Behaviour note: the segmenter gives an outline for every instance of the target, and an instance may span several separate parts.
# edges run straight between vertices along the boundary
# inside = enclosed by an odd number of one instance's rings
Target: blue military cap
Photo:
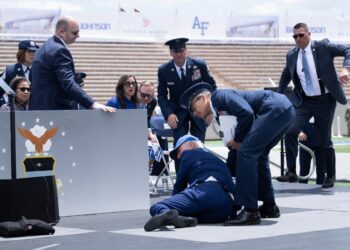
[[[203,82],[202,82],[194,85],[185,91],[180,97],[179,102],[180,106],[186,109],[190,110],[191,104],[192,101],[195,96],[204,91],[208,91],[213,92],[213,90],[210,84]]]
[[[174,149],[170,151],[170,157],[173,159],[175,159],[177,155],[177,151],[178,149],[183,143],[191,141],[198,141],[200,140],[196,137],[191,135],[185,135],[181,137],[177,140],[177,141]]]
[[[175,52],[182,52],[186,47],[186,42],[190,41],[189,40],[188,38],[175,38],[177,39],[172,39],[167,41],[165,44],[166,45],[168,45],[170,49],[171,50]]]
[[[34,52],[38,50],[39,47],[34,41],[30,40],[24,40],[20,42],[19,43],[18,48],[21,49],[27,50],[34,51]]]

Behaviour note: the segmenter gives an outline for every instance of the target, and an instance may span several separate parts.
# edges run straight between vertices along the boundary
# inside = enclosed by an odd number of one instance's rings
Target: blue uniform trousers
[[[237,152],[236,186],[236,194],[235,201],[237,204],[245,207],[257,209],[258,207],[258,199],[267,202],[274,202],[274,194],[269,166],[268,157],[271,148],[275,146],[289,128],[295,115],[295,111],[293,107],[291,107],[282,114],[269,122],[260,122],[258,115],[255,120],[251,129],[241,144]]]
[[[171,209],[176,209],[180,215],[196,217],[200,223],[217,223],[224,222],[230,215],[232,211],[233,202],[229,196],[218,182],[213,181],[209,181],[194,185],[177,194],[171,196],[166,199],[151,206],[150,213],[152,216],[163,213]]]

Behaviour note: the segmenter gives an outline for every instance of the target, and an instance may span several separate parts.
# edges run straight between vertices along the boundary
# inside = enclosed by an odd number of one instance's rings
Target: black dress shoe
[[[293,183],[298,181],[298,176],[296,174],[291,172],[287,172],[284,176],[280,176],[276,178],[278,180],[276,181],[283,182],[288,182]]]
[[[251,225],[260,224],[261,222],[261,220],[259,212],[248,212],[244,210],[243,210],[238,214],[237,218],[225,221],[224,226],[232,226],[247,225]]]
[[[334,187],[335,177],[326,177],[322,185],[322,188],[329,188]]]
[[[174,219],[170,221],[168,225],[172,225],[176,227],[177,228],[194,227],[198,225],[198,221],[197,218],[191,217],[181,216],[179,215]]]
[[[158,214],[149,219],[144,226],[144,230],[147,231],[152,231],[164,226],[168,225],[170,221],[174,220],[178,215],[178,211],[175,209],[173,209],[161,214]]]
[[[280,211],[278,206],[276,205],[270,206],[266,205],[262,205],[260,206],[259,207],[259,211],[261,218],[279,218],[280,216]]]

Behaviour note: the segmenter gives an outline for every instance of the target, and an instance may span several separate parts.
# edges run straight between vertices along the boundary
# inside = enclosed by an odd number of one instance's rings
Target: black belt
[[[330,96],[330,93],[326,93],[326,94],[314,96],[307,96],[303,94],[302,93],[302,97],[308,100],[320,100],[326,98]]]

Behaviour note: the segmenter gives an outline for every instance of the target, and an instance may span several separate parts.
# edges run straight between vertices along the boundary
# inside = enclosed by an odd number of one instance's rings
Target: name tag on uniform
[[[176,83],[172,82],[167,82],[167,85],[174,85]]]

